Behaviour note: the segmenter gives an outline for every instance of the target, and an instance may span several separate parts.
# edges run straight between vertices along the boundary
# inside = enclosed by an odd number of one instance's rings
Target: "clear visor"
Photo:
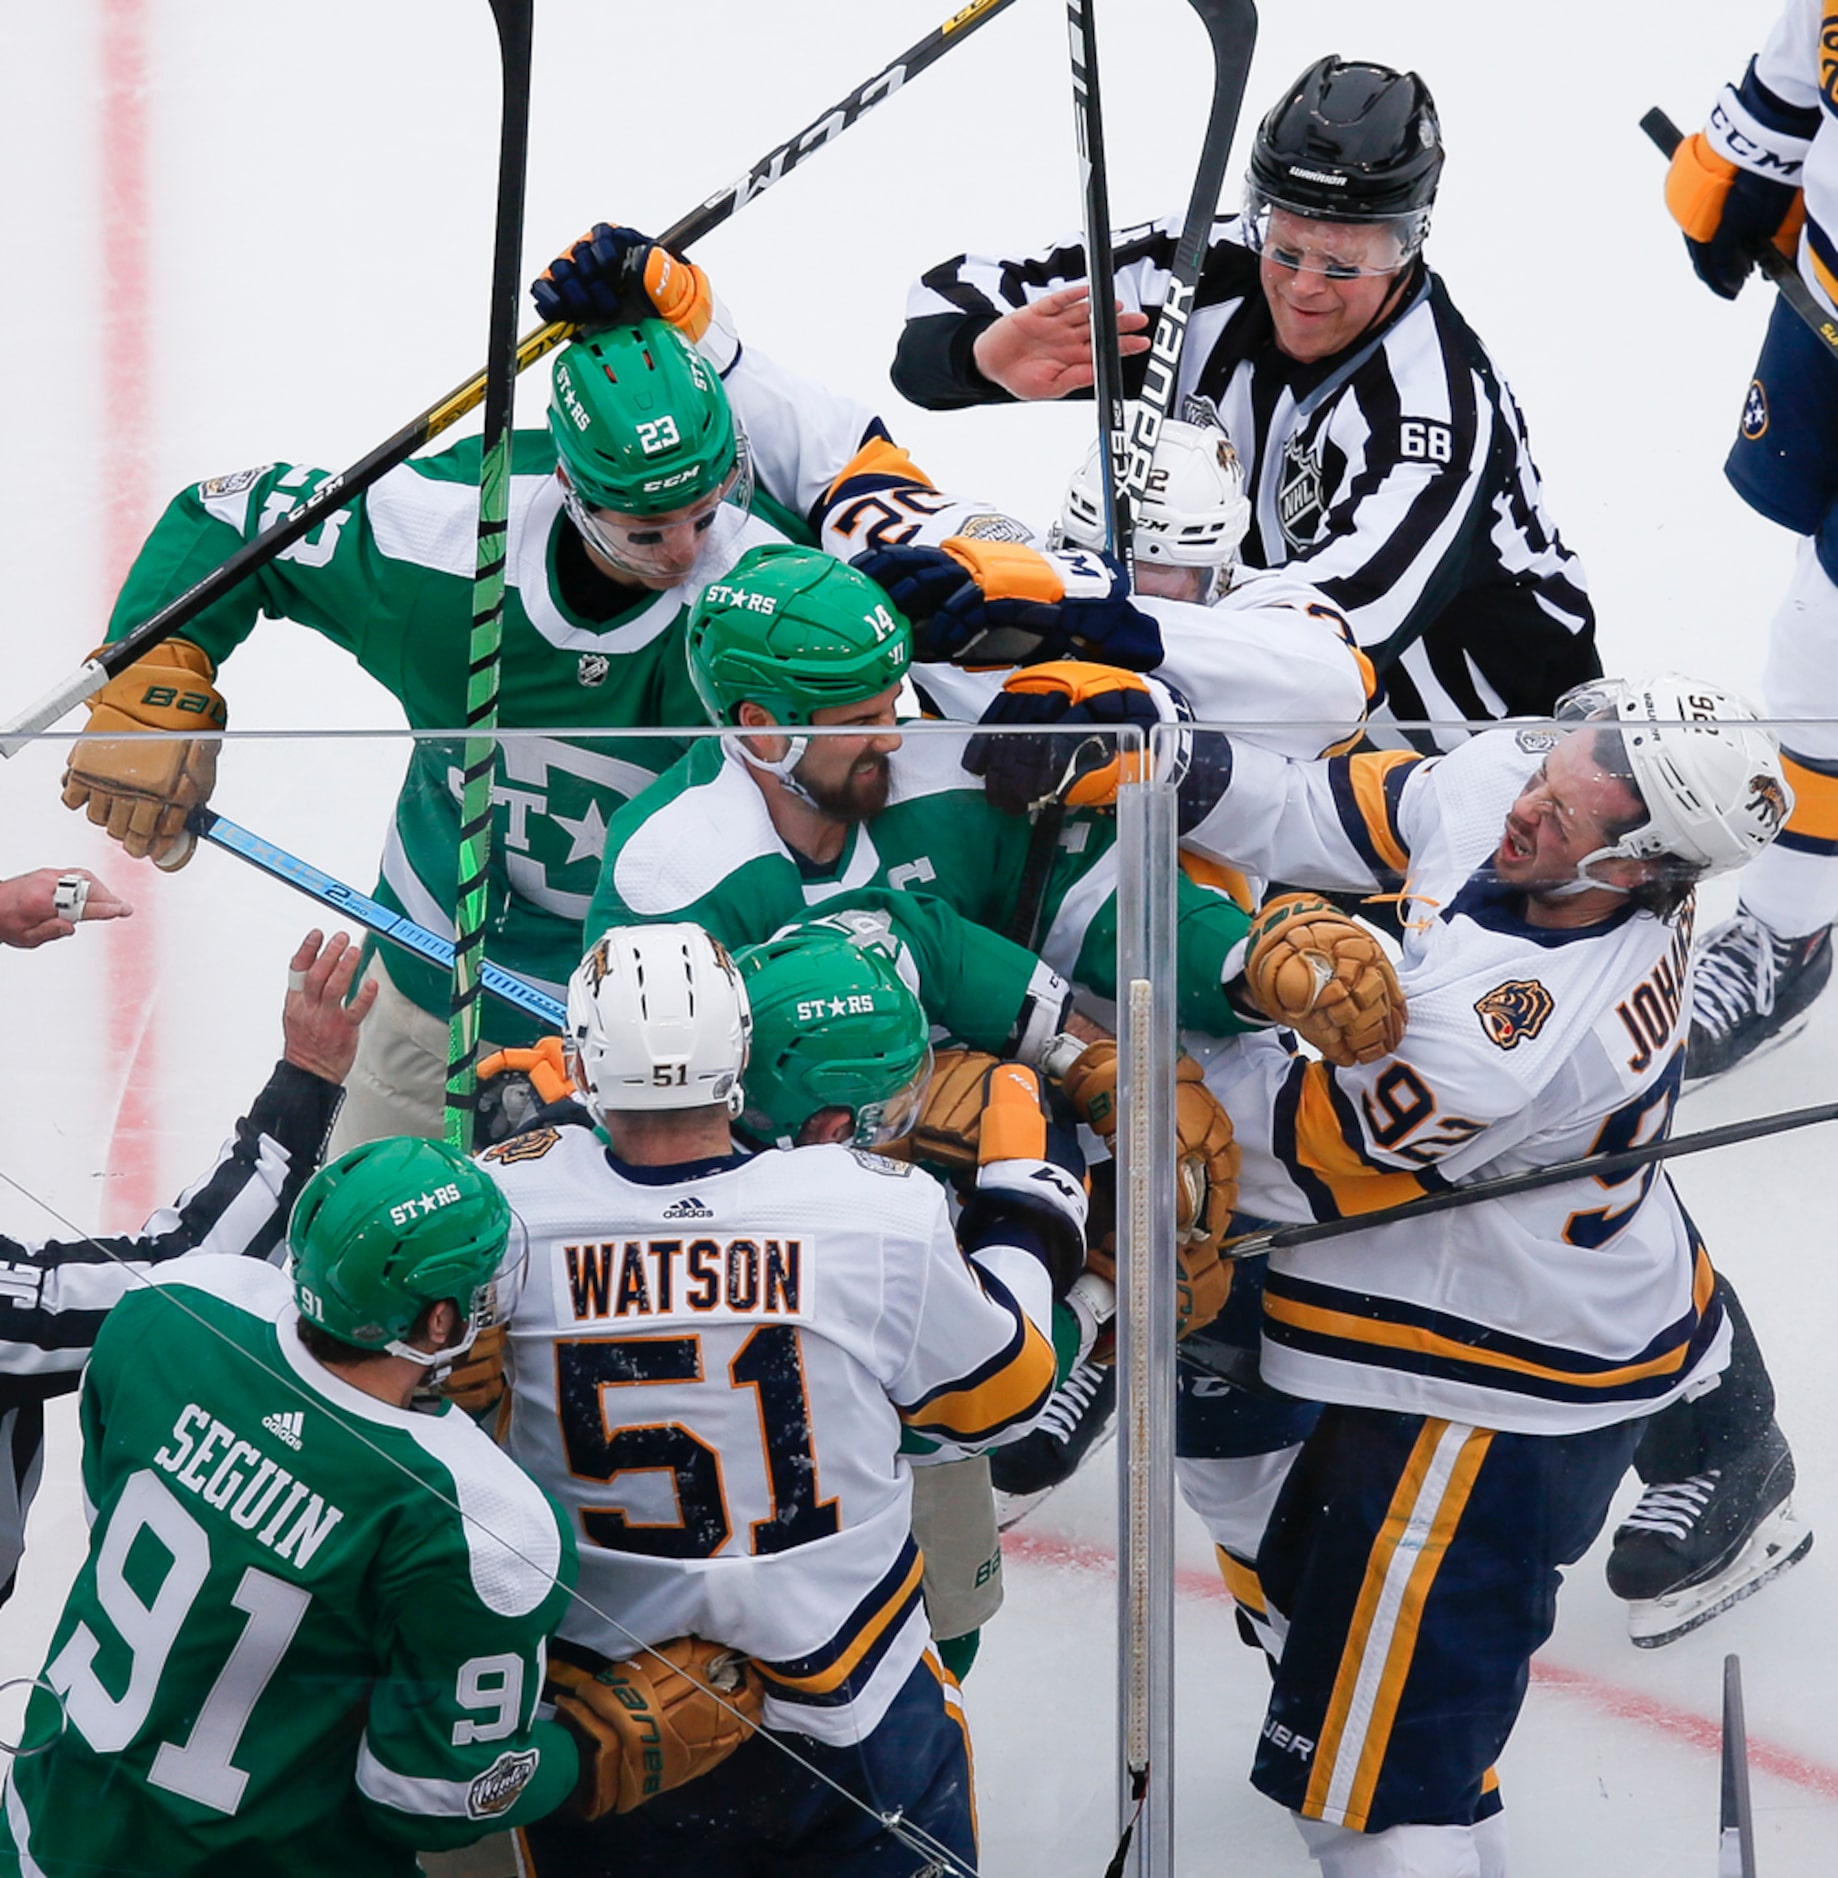
[[[1314,219],[1273,204],[1254,184],[1247,187],[1244,212],[1245,242],[1256,253],[1283,268],[1342,281],[1393,276],[1409,263],[1421,245],[1429,223],[1426,210],[1374,221],[1333,221]]]
[[[645,580],[676,584],[692,571],[706,544],[708,533],[725,504],[749,511],[754,487],[752,460],[742,437],[734,466],[720,488],[683,507],[657,515],[639,516],[612,509],[591,507],[570,484],[566,489],[563,502],[569,517],[590,546],[612,566]]]
[[[873,1150],[901,1139],[912,1131],[921,1111],[933,1072],[933,1054],[929,1046],[920,1067],[907,1083],[882,1101],[857,1108],[854,1145]]]
[[[425,1371],[429,1381],[435,1381],[471,1350],[481,1333],[510,1319],[521,1295],[529,1265],[529,1240],[523,1222],[513,1214],[508,1241],[493,1276],[473,1291],[464,1328],[457,1342],[433,1353],[419,1350],[404,1340],[394,1340],[385,1347],[393,1354],[409,1358]]]

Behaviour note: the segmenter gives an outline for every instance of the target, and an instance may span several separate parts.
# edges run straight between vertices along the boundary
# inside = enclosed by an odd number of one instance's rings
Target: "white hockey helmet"
[[[1146,497],[1136,510],[1134,548],[1139,561],[1224,571],[1233,564],[1252,517],[1238,455],[1222,428],[1169,419],[1162,422]],[[1095,441],[1067,487],[1056,539],[1092,549],[1104,547],[1104,466],[1101,441]],[[1127,406],[1132,422],[1136,405]]]
[[[1620,732],[1633,782],[1647,810],[1647,820],[1579,863],[1580,874],[1602,859],[1672,859],[1687,877],[1705,879],[1745,864],[1770,845],[1792,811],[1794,799],[1782,768],[1777,737],[1757,723],[1747,704],[1720,688],[1669,672],[1639,681],[1603,680],[1575,689],[1558,702],[1557,717],[1613,724]]]
[[[569,979],[567,1002],[567,1038],[576,1081],[590,1110],[600,1119],[610,1112],[676,1110],[723,1104],[738,1114],[751,1034],[750,1008],[740,974],[725,948],[698,925],[684,922],[613,927],[601,937]]]

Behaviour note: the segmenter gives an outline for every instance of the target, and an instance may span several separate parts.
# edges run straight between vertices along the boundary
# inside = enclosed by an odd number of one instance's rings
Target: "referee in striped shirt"
[[[1328,57],[1309,67],[1263,120],[1255,141],[1244,211],[1214,223],[1170,414],[1221,422],[1243,461],[1255,515],[1242,555],[1251,567],[1290,564],[1348,618],[1387,685],[1391,720],[1484,719],[1546,712],[1566,689],[1601,673],[1582,570],[1548,518],[1523,422],[1512,394],[1421,255],[1444,153],[1432,98],[1417,75]],[[927,272],[912,291],[892,378],[903,395],[927,409],[1086,394],[1092,381],[1082,247],[1076,240],[1016,260],[960,255]],[[1117,236],[1115,281],[1129,395],[1142,385],[1151,309],[1160,305],[1180,228],[1173,217]],[[1463,732],[1412,732],[1407,740],[1426,750],[1463,741]]]

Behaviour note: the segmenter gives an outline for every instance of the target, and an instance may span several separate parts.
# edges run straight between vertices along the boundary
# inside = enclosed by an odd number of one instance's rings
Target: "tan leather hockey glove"
[[[214,786],[218,757],[218,741],[199,738],[111,740],[108,732],[193,732],[224,729],[228,710],[213,683],[215,664],[200,647],[174,637],[115,677],[92,699],[86,737],[71,750],[61,798],[67,807],[81,809],[133,858],[149,858],[165,871],[176,871],[190,859],[196,843],[184,824],[191,810],[207,802]]]
[[[1229,1116],[1205,1084],[1202,1067],[1189,1056],[1180,1057],[1176,1071],[1177,1254],[1180,1270],[1177,1282],[1177,1336],[1184,1338],[1217,1318],[1229,1294],[1231,1271],[1218,1254],[1237,1202],[1240,1157]],[[1057,1067],[1055,1046],[1049,1049],[1046,1065],[1057,1077],[1081,1119],[1108,1142],[1114,1143],[1117,1121],[1117,1044],[1107,1040],[1090,1044],[1063,1070]],[[1116,1283],[1114,1231],[1095,1244],[1088,1256],[1088,1268]]]
[[[580,1748],[582,1776],[566,1809],[587,1820],[634,1810],[648,1799],[704,1775],[739,1747],[758,1726],[763,1702],[763,1686],[744,1654],[699,1638],[684,1637],[660,1645],[656,1651],[604,1665],[597,1673],[566,1659],[550,1660],[547,1691]]]
[[[1248,935],[1243,981],[1247,996],[1260,1013],[1292,1029],[1334,1066],[1347,1068],[1377,1060],[1396,1051],[1406,1027],[1406,1003],[1395,972],[1377,936],[1316,894],[1296,893],[1276,897],[1261,909]]]
[[[952,1172],[974,1172],[979,1164],[979,1148],[987,1076],[1000,1060],[989,1053],[952,1048],[937,1053],[925,1101],[911,1136],[905,1144],[913,1161]]]

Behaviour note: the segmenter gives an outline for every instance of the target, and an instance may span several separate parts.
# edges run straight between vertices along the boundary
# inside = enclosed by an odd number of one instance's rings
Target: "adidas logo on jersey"
[[[690,1195],[676,1201],[664,1209],[662,1216],[665,1220],[686,1219],[713,1219],[714,1210],[709,1208],[695,1196]]]
[[[301,1448],[304,1423],[304,1411],[277,1412],[264,1418],[263,1427],[297,1451]]]

